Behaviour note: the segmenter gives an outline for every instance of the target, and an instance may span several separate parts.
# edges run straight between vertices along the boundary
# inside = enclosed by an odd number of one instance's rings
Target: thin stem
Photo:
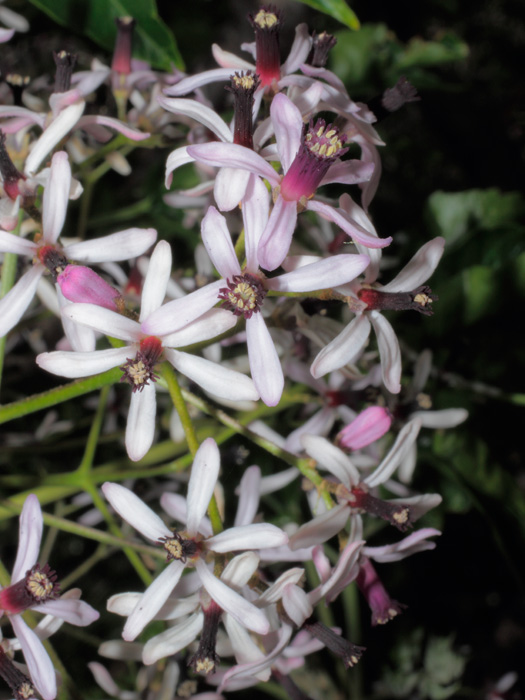
[[[77,470],[78,474],[87,475],[92,467],[104,416],[109,394],[110,387],[109,385],[102,388],[100,395],[96,413],[91,426],[82,460]]]
[[[192,421],[187,408],[186,402],[177,379],[176,374],[173,368],[168,362],[164,362],[161,367],[160,371],[162,376],[166,382],[171,398],[179,416],[186,438],[189,450],[194,457],[199,446]]]
[[[350,641],[355,644],[360,645],[361,639],[360,611],[358,587],[354,581],[343,590],[341,597],[344,610],[345,626],[345,633]],[[346,680],[349,696],[358,700],[363,697],[363,676],[361,664],[357,664],[352,670],[352,672],[347,674]]]

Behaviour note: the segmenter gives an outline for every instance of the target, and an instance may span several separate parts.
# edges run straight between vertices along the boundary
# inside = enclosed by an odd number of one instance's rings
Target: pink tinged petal
[[[334,208],[321,202],[314,200],[309,200],[307,206],[308,210],[317,212],[323,218],[335,224],[339,227],[357,243],[359,243],[369,248],[382,248],[389,245],[392,241],[392,237],[384,238],[380,238],[372,235],[361,226],[355,222],[350,222]]]
[[[45,268],[39,264],[34,266],[22,276],[15,286],[0,301],[0,337],[4,336],[16,325],[23,315],[34,296],[40,279]]]
[[[290,52],[286,60],[283,64],[281,68],[282,75],[286,75],[290,73],[294,73],[307,59],[312,43],[312,39],[309,33],[308,24],[302,23],[297,25],[295,31],[295,37],[291,47]]]
[[[41,694],[44,700],[54,700],[57,694],[56,675],[51,661],[42,643],[34,632],[27,625],[19,615],[15,615],[10,618],[11,624],[16,636],[20,643],[29,672],[30,677],[39,693]]]
[[[241,271],[240,265],[236,256],[231,237],[224,217],[219,213],[215,207],[210,206],[202,222],[201,229],[203,243],[214,265],[224,279],[230,279],[235,275],[239,275]]]
[[[63,311],[63,315],[78,323],[82,324],[99,331],[109,336],[128,341],[139,341],[142,337],[140,326],[137,322],[108,309],[93,304],[85,303],[80,304],[71,304],[65,307]]]
[[[160,96],[158,99],[159,104],[165,109],[177,115],[182,115],[193,119],[203,125],[217,136],[221,141],[228,142],[233,142],[231,130],[224,120],[218,116],[217,112],[204,104],[191,99],[171,98]]]
[[[267,224],[259,242],[258,253],[259,263],[262,268],[271,271],[279,267],[288,253],[295,228],[297,220],[297,202],[284,200],[283,197],[279,196],[272,210]]]
[[[211,142],[204,144],[200,144],[187,147],[187,153],[197,161],[218,167],[231,167],[245,169],[268,180],[273,187],[279,184],[280,178],[274,169],[259,155],[253,151],[240,145],[232,143],[228,143]]]
[[[215,179],[214,190],[214,196],[218,206],[221,211],[231,211],[238,205],[245,196],[247,184],[251,173],[246,170],[235,168],[224,167],[219,170]]]
[[[246,525],[253,522],[256,515],[259,504],[259,498],[261,479],[261,471],[258,466],[252,465],[245,470],[240,483],[239,490],[238,504],[234,524],[236,526]]]
[[[258,662],[265,656],[260,648],[254,641],[244,626],[238,623],[235,619],[228,615],[225,615],[223,620],[229,641],[231,642],[237,663],[247,663]],[[258,679],[264,682],[269,680],[271,673],[271,669],[269,668],[258,675]]]
[[[330,167],[327,173],[320,183],[320,186],[331,183],[337,183],[350,185],[367,181],[371,179],[374,169],[374,164],[365,162],[355,159],[344,161],[339,161]]]
[[[248,549],[262,549],[272,547],[278,547],[287,544],[288,538],[285,532],[273,525],[266,523],[257,523],[231,528],[213,537],[209,538],[206,542],[206,547],[211,550],[220,553],[224,553]]]
[[[289,546],[291,550],[296,550],[302,548],[324,543],[340,532],[344,528],[349,516],[349,509],[347,504],[341,504],[315,518],[299,528],[296,533],[290,537]]]
[[[224,280],[219,280],[195,291],[182,298],[173,300],[164,305],[143,322],[142,327],[143,332],[149,335],[156,335],[163,336],[181,329],[211,309],[218,301],[219,290],[224,286]]]
[[[35,243],[6,232],[7,231],[0,230],[0,251],[24,255],[30,257],[35,257],[38,247]]]
[[[65,108],[51,123],[45,130],[33,147],[26,161],[25,170],[27,174],[32,175],[38,168],[43,160],[48,154],[61,140],[65,136],[73,129],[83,112],[86,104],[83,101]],[[44,216],[45,214],[45,205],[44,207]]]
[[[421,419],[422,426],[427,428],[440,429],[452,428],[464,422],[468,417],[468,410],[461,408],[450,408],[448,409],[421,411],[415,412],[411,417]]]
[[[119,292],[101,277],[91,268],[80,265],[72,265],[65,266],[63,271],[59,273],[56,280],[64,298],[70,302],[89,303],[116,311],[117,309],[117,301],[121,296]]]
[[[361,553],[364,541],[359,541],[355,542],[351,542],[345,546],[344,550],[340,554],[337,563],[328,579],[320,586],[315,590],[311,596],[312,602],[316,603],[323,598],[328,595],[330,601],[334,600],[344,587],[357,577],[359,569],[357,563]]]
[[[160,539],[164,537],[171,537],[172,533],[167,527],[159,516],[150,508],[137,496],[130,490],[118,484],[109,482],[105,482],[102,487],[102,490],[106,499],[120,516],[146,538],[155,543]]]
[[[294,567],[281,574],[275,582],[269,586],[259,598],[260,603],[266,605],[270,605],[278,602],[282,597],[286,588],[303,582],[305,577],[305,570],[302,568]]]
[[[382,291],[391,292],[409,291],[416,288],[425,282],[434,272],[440,260],[443,253],[445,243],[445,239],[441,237],[437,237],[423,245],[419,250],[394,279],[389,283],[381,288]]]
[[[98,612],[87,603],[81,600],[75,600],[59,599],[49,601],[41,605],[35,606],[32,609],[43,614],[47,614],[52,615],[76,626],[86,626],[97,620],[100,616]]]
[[[188,345],[205,341],[218,336],[234,327],[238,323],[238,318],[228,310],[219,308],[212,309],[184,328],[174,333],[162,337],[164,347],[184,347]]]
[[[207,438],[200,446],[195,456],[188,485],[187,502],[188,515],[187,524],[187,530],[192,536],[198,532],[200,523],[205,514],[214,491],[220,468],[220,454],[216,442],[211,438]]]
[[[408,453],[410,449],[417,437],[421,427],[421,422],[418,418],[406,424],[398,435],[394,444],[384,459],[372,473],[364,479],[364,483],[371,488],[383,483],[389,479]]]
[[[389,391],[394,394],[399,393],[401,389],[400,378],[401,380],[401,355],[398,341],[394,330],[386,318],[376,311],[370,312],[370,319],[375,330],[381,362],[382,376],[384,384]]]
[[[2,105],[0,108],[0,118],[15,117],[21,118],[28,123],[38,124],[42,129],[44,127],[46,115],[35,112],[26,108],[10,105]]]
[[[366,556],[380,563],[387,563],[401,560],[415,553],[432,549],[436,546],[434,542],[428,542],[427,538],[441,535],[441,531],[431,528],[423,528],[412,533],[401,541],[388,545],[376,547],[364,547],[363,552]]]
[[[269,630],[270,626],[269,622],[264,612],[256,607],[230,588],[224,583],[209,571],[205,563],[201,560],[195,561],[195,567],[205,589],[222,610],[228,613],[243,626],[252,631],[259,634],[267,634]]]
[[[367,255],[357,255],[339,254],[302,267],[267,281],[266,286],[270,289],[286,292],[307,292],[326,288],[330,289],[346,283],[354,279],[366,269],[370,260]]]
[[[128,700],[124,694],[116,684],[108,670],[98,662],[89,662],[88,666],[97,684],[107,693],[112,697],[117,697],[121,700]]]
[[[340,197],[339,202],[340,208],[347,213],[349,217],[360,225],[372,235],[377,237],[377,233],[368,216],[364,210],[355,203],[349,195],[345,193]],[[366,270],[365,275],[364,282],[369,284],[377,280],[382,253],[381,249],[376,249],[368,248],[356,242],[356,247],[358,251],[369,255],[370,259],[370,264]]]
[[[336,419],[336,414],[332,408],[324,406],[321,410],[314,414],[311,418],[298,428],[288,435],[285,445],[286,450],[293,453],[299,453],[302,449],[302,437],[308,434],[313,435],[326,436],[330,431]]]
[[[64,251],[68,258],[79,261],[91,263],[96,262],[108,262],[128,260],[143,254],[154,244],[158,233],[153,229],[131,228],[101,238],[72,244],[65,246]]]
[[[313,362],[311,368],[312,375],[317,378],[353,362],[359,356],[367,341],[371,330],[370,322],[365,314],[356,317],[337,337],[322,349]]]
[[[141,391],[132,392],[126,427],[125,442],[127,453],[131,460],[137,461],[143,458],[149,450],[153,442],[155,429],[156,405],[156,390],[154,384],[144,385]]]
[[[142,658],[144,664],[151,665],[162,659],[177,653],[191,644],[202,630],[204,619],[204,613],[200,612],[191,616],[182,622],[156,635],[145,643]]]
[[[31,569],[36,562],[38,558],[43,527],[43,521],[41,509],[37,496],[31,493],[26,499],[19,520],[19,541],[16,560],[12,571],[11,584],[16,583],[24,577],[28,569]]]
[[[261,236],[268,221],[269,215],[269,194],[267,189],[261,179],[252,174],[248,183],[245,199],[243,200],[242,211],[245,234],[245,248],[247,264],[246,269],[248,272],[257,273],[259,265],[258,260],[258,246]]]
[[[190,77],[183,79],[174,85],[165,89],[164,93],[169,96],[179,96],[187,94],[202,86],[215,82],[224,82],[228,81],[231,75],[231,68],[227,67],[205,71]],[[242,62],[251,69],[255,68],[246,62]]]
[[[91,115],[80,118],[76,128],[88,128],[92,125],[99,125],[106,126],[117,131],[129,139],[135,141],[142,141],[149,138],[150,134],[133,128],[121,121],[117,119],[100,115]]]
[[[275,134],[280,159],[284,174],[288,171],[299,150],[304,125],[301,113],[289,98],[283,93],[278,93],[272,101],[270,108],[270,113]]]
[[[380,406],[370,406],[359,414],[354,420],[343,428],[338,436],[338,441],[343,447],[354,450],[360,449],[368,445],[382,437],[390,428],[392,421],[392,417],[388,410]]]
[[[0,43],[4,43],[10,40],[13,36],[15,32],[15,30],[14,29],[10,29],[0,28]]]
[[[125,362],[130,353],[130,347],[124,347],[99,351],[85,352],[77,352],[59,351],[39,354],[35,362],[43,369],[51,373],[70,378],[76,378],[88,376],[100,373],[121,365]]]
[[[340,92],[344,94],[346,93],[346,88],[344,84],[333,72],[321,67],[316,67],[303,63],[304,65],[301,66],[301,70],[305,75],[316,78],[319,78],[326,82]]]
[[[305,435],[302,439],[302,444],[308,455],[317,461],[320,466],[329,471],[342,483],[349,488],[358,484],[360,480],[360,474],[347,455],[338,448],[323,437],[312,435]]]
[[[166,188],[170,188],[172,181],[172,173],[179,167],[188,163],[194,162],[194,158],[188,154],[186,146],[173,150],[169,155],[166,162],[165,183]]]
[[[298,586],[289,586],[284,591],[282,601],[284,609],[292,621],[299,627],[313,614],[313,607],[303,589]]]
[[[254,70],[255,66],[251,63],[230,52],[223,50],[219,45],[214,43],[212,46],[212,53],[215,60],[221,68],[230,69],[230,75],[233,70]]]
[[[141,298],[141,310],[139,320],[140,323],[160,307],[166,295],[167,285],[170,278],[172,261],[171,247],[167,241],[159,241],[152,254],[146,276],[144,280],[143,288]]]
[[[256,313],[250,318],[246,320],[246,333],[250,368],[254,384],[264,403],[269,406],[274,406],[279,403],[284,386],[284,377],[280,361],[274,343],[268,330],[264,319],[261,313]]]
[[[240,373],[199,357],[191,355],[170,349],[165,349],[164,354],[166,359],[180,372],[195,382],[206,391],[218,397],[233,401],[258,400],[259,394],[253,381],[248,377]]]
[[[43,217],[42,222],[44,241],[47,243],[55,243],[63,227],[65,219],[71,185],[71,170],[66,152],[60,151],[54,155],[52,159],[49,178],[47,184],[44,189],[43,202]]]
[[[152,620],[163,605],[178,582],[184,569],[184,565],[178,559],[170,563],[152,583],[146,590],[142,596],[126,622],[123,631],[122,636],[125,641],[133,641],[142,631],[147,624]]]
[[[364,210],[368,212],[368,208],[376,193],[379,184],[382,171],[382,166],[379,153],[375,145],[369,144],[365,138],[354,139],[359,143],[362,152],[361,155],[362,160],[373,163],[374,169],[370,180],[360,185],[361,191],[361,200]],[[377,135],[373,128],[369,127],[373,134]]]

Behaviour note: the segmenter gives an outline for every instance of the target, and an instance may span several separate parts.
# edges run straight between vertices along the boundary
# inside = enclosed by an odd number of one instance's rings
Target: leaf
[[[343,24],[354,30],[358,30],[360,27],[360,23],[357,17],[344,0],[296,0],[332,17]]]
[[[396,66],[398,70],[404,71],[416,66],[432,66],[456,61],[467,57],[469,52],[468,45],[455,35],[451,33],[447,33],[437,40],[429,41],[425,41],[419,37],[411,39],[402,55],[398,59]]]
[[[479,265],[474,265],[464,271],[463,276],[465,299],[464,317],[466,325],[474,323],[489,313],[494,309],[495,301],[497,297],[498,286],[493,269],[487,266]]]
[[[173,66],[183,70],[184,62],[178,50],[173,33],[158,16],[155,0],[60,0],[29,0],[37,7],[59,24],[77,33],[86,36],[108,51],[112,50],[115,42],[116,32],[115,18],[125,16],[133,16],[137,22],[135,29],[133,56],[147,62],[154,68],[171,71]]]
[[[336,33],[337,43],[330,52],[331,69],[335,72],[346,85],[355,86],[363,83],[374,65],[380,52],[384,52],[384,46],[392,35],[385,24],[367,24],[362,26],[358,33],[345,30]]]

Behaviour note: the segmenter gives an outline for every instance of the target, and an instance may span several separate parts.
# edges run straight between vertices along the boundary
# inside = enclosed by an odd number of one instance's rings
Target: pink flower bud
[[[84,303],[91,303],[117,312],[122,305],[123,301],[122,297],[118,291],[110,285],[91,269],[83,266],[69,264],[57,277],[57,282],[64,296],[71,302]]]
[[[390,413],[386,408],[376,406],[372,406],[363,411],[350,423],[346,427],[342,429],[338,436],[338,443],[343,448],[355,450],[360,449],[372,443],[384,435],[390,428],[392,420]]]

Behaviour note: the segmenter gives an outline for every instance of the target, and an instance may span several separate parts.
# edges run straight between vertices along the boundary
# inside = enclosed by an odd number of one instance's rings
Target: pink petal
[[[164,537],[171,537],[172,533],[167,527],[159,516],[136,495],[129,489],[116,483],[106,482],[102,486],[102,490],[106,499],[118,514],[123,519],[131,525],[147,539],[154,543]]]
[[[263,158],[253,151],[240,145],[232,143],[228,143],[211,142],[204,144],[200,144],[187,147],[187,153],[197,161],[220,167],[231,167],[245,169],[268,180],[274,187],[279,183],[280,178],[274,169]]]
[[[208,253],[212,261],[219,273],[225,280],[241,273],[241,269],[235,252],[230,234],[224,217],[211,205],[202,221],[201,229],[202,239]]]
[[[156,392],[154,384],[144,385],[141,391],[132,392],[126,430],[125,441],[127,453],[131,460],[137,461],[143,458],[149,450],[153,442],[155,429],[156,405]]]
[[[289,98],[283,93],[278,93],[272,101],[270,108],[270,113],[275,134],[280,160],[285,174],[288,170],[299,150],[304,125],[301,113]]]
[[[280,361],[273,341],[261,313],[256,313],[246,321],[246,331],[250,368],[254,384],[264,403],[269,406],[274,406],[278,404],[282,395],[284,384],[284,378]]]
[[[212,46],[212,53],[215,60],[222,68],[230,69],[230,74],[237,70],[254,70],[255,66],[236,55],[230,52],[223,50],[218,44],[214,43]]]
[[[264,231],[259,242],[258,253],[259,264],[263,269],[272,271],[279,267],[288,253],[295,228],[297,220],[297,202],[284,200],[280,195],[275,203]]]
[[[355,222],[350,222],[335,209],[327,204],[314,200],[309,200],[307,207],[308,210],[317,212],[323,218],[334,223],[338,226],[357,243],[359,243],[369,248],[382,248],[389,245],[392,241],[391,237],[382,239],[371,235],[361,226]]]
[[[12,571],[11,584],[16,583],[23,578],[28,570],[32,568],[37,561],[41,541],[43,526],[43,521],[41,509],[37,496],[33,494],[29,494],[26,499],[20,515],[19,524],[19,541],[16,560]]]
[[[307,60],[312,43],[312,39],[309,33],[308,24],[302,23],[296,26],[295,33],[295,37],[288,56],[281,68],[282,75],[293,73],[298,70],[299,66]]]
[[[129,139],[135,141],[142,141],[150,137],[149,133],[140,131],[129,126],[123,122],[117,119],[100,115],[89,115],[79,119],[77,126],[77,128],[86,128],[94,124],[106,126],[117,131]]]
[[[261,478],[261,471],[258,466],[253,465],[244,470],[239,487],[238,504],[234,524],[234,526],[246,525],[253,522],[259,505],[259,494]]]
[[[337,183],[351,185],[371,180],[374,169],[374,164],[365,162],[355,159],[339,161],[332,165],[321,182],[320,186],[331,183]]]
[[[188,485],[187,504],[188,515],[187,522],[187,530],[192,535],[198,533],[200,523],[205,514],[212,496],[218,477],[220,466],[220,454],[216,442],[211,438],[207,438],[200,446],[195,456],[192,468],[190,480]]]

